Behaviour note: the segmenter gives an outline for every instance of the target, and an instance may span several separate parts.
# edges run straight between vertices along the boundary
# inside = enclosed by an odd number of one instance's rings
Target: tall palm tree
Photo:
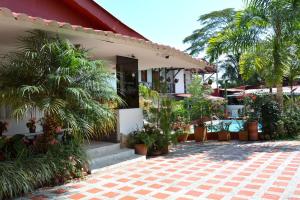
[[[194,31],[193,34],[185,38],[184,41],[186,43],[190,43],[191,45],[187,50],[192,55],[197,55],[200,51],[205,51],[207,56],[210,61],[218,64],[223,69],[224,73],[224,77],[230,78],[231,85],[232,84],[240,85],[244,82],[240,73],[239,66],[239,62],[244,46],[252,40],[247,40],[248,38],[253,36],[253,32],[246,32],[237,26],[236,20],[236,16],[241,12],[237,11],[231,8],[213,12],[200,16],[199,20],[201,24],[201,28]],[[220,55],[225,56],[225,60],[224,58],[219,59]],[[248,41],[245,45],[244,41]]]
[[[232,27],[232,22],[234,21],[235,17],[237,11],[236,11],[232,8],[229,8],[218,11],[214,11],[207,14],[201,15],[198,20],[200,23],[201,28],[200,29],[196,29],[192,34],[184,39],[183,42],[186,43],[190,44],[190,47],[185,51],[187,51],[192,55],[198,55],[198,54],[206,49],[210,39],[218,35],[218,33],[231,27]]]
[[[283,104],[283,95],[282,82],[284,75],[286,69],[283,64],[284,60],[283,53],[284,49],[283,48],[285,40],[289,37],[292,37],[291,32],[291,28],[295,27],[295,23],[299,24],[299,20],[300,0],[246,0],[247,8],[240,17],[240,25],[243,27],[250,28],[250,30],[256,30],[256,35],[261,39],[258,41],[258,45],[248,45],[251,49],[252,53],[256,49],[260,50],[262,41],[267,41],[271,43],[270,48],[272,52],[271,53],[272,62],[270,62],[273,76],[273,84],[275,84],[277,88],[277,99],[281,106]]]
[[[110,83],[114,79],[106,69],[105,65],[102,61],[90,59],[86,50],[72,44],[67,40],[49,36],[47,33],[39,31],[33,31],[28,36],[20,38],[21,43],[19,48],[16,52],[6,55],[0,66],[0,105],[10,105],[13,110],[13,114],[17,119],[21,119],[29,112],[37,110],[44,114],[44,132],[47,134],[52,134],[57,126],[62,126],[70,129],[75,134],[83,136],[88,136],[106,133],[114,128],[116,119],[114,110],[111,108],[112,103],[117,103],[121,102],[115,90]]]

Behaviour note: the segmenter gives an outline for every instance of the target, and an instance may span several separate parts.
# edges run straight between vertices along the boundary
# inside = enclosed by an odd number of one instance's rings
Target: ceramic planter
[[[147,155],[148,149],[146,145],[144,144],[135,144],[134,148],[135,146],[135,153],[141,155]]]
[[[197,126],[195,129],[194,137],[196,142],[203,142],[207,140],[207,128],[202,126]]]
[[[229,141],[230,139],[230,133],[226,131],[220,131],[222,132],[218,132],[218,140],[221,141]]]
[[[238,134],[239,140],[242,141],[248,141],[248,132],[246,131],[240,131]]]
[[[177,137],[177,140],[180,144],[182,142],[186,142],[189,134],[186,132],[185,133]]]
[[[248,130],[249,140],[253,141],[257,141],[259,136],[258,133],[258,122],[256,121],[252,121],[254,122],[248,122],[247,125]]]

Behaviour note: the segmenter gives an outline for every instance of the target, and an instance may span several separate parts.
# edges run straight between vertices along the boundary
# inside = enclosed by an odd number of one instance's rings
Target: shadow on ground
[[[236,141],[228,142],[219,142],[214,142],[202,143],[188,142],[184,144],[180,144],[173,148],[170,153],[163,158],[169,158],[193,156],[194,155],[204,154],[207,159],[214,161],[241,161],[246,160],[250,158],[252,154],[257,153],[263,153],[286,152],[300,152],[300,143],[295,144],[291,142],[252,142],[244,143]]]

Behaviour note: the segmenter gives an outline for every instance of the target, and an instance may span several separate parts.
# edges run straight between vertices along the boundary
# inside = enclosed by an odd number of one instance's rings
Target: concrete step
[[[85,146],[87,156],[91,159],[105,156],[111,154],[120,150],[120,143],[112,143],[102,142],[100,143],[95,143],[89,144]]]
[[[115,160],[111,160],[105,163],[102,163],[96,166],[95,164],[94,168],[90,169],[90,172],[93,174],[105,171],[113,169],[122,167],[126,165],[132,164],[145,161],[146,160],[146,156],[143,156],[134,154],[134,155],[122,158],[122,159]]]
[[[106,163],[108,163],[112,161],[117,161],[121,159],[129,157],[133,155],[134,155],[134,150],[130,149],[121,149],[113,151],[106,155],[104,155],[97,157],[90,158],[89,161],[90,168],[93,169],[100,166],[104,165],[105,167]]]
[[[136,162],[143,161],[147,158],[144,156],[135,155],[134,150],[132,149],[124,148],[120,148],[120,144],[104,142],[93,142],[85,145],[84,149],[85,148],[87,156],[88,156],[89,170],[91,173],[95,173],[110,168],[119,167],[127,164]]]

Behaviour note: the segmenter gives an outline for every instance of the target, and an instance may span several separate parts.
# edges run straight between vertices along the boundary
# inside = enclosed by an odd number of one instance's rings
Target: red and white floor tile
[[[154,199],[182,200],[197,199],[216,199],[233,200],[256,199],[265,199],[270,200],[281,199],[300,200],[300,142],[288,142],[282,142],[242,143],[236,142],[226,143],[212,142],[204,144],[190,142],[176,146],[169,155],[149,159],[143,162],[137,163],[91,175],[84,180],[52,188],[44,188],[20,199],[68,199],[75,200],[80,199],[85,200],[114,199],[126,200],[143,199],[147,200]]]

